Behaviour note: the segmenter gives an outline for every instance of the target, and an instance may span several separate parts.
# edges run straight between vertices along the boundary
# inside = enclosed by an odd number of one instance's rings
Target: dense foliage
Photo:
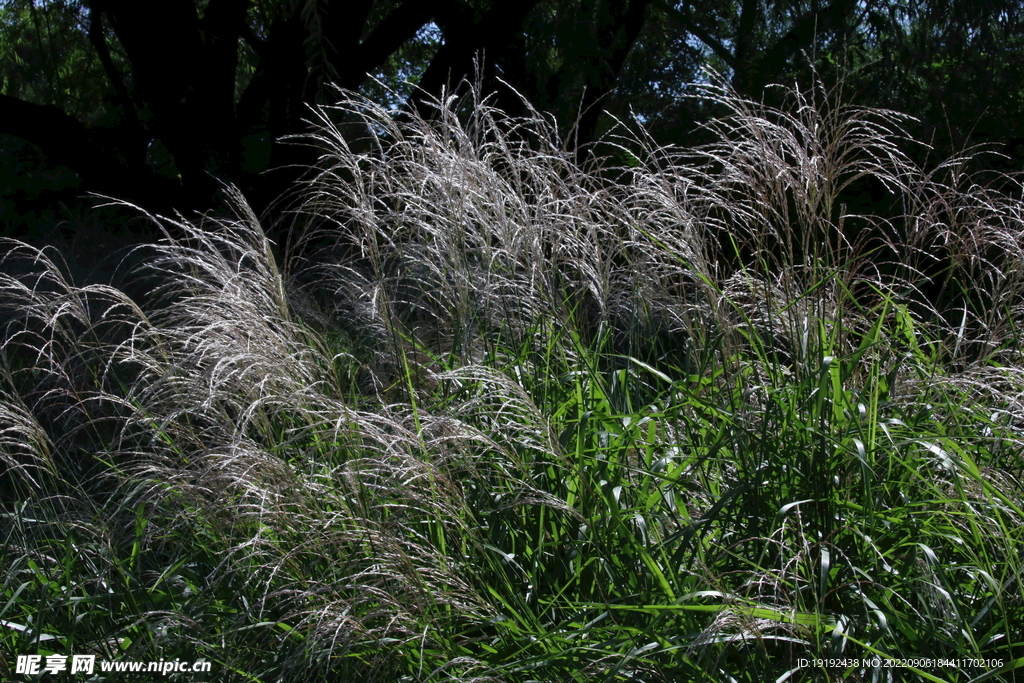
[[[1022,435],[1024,379],[1019,333],[1024,272],[1020,186],[1006,178],[998,190],[974,183],[960,158],[925,174],[902,152],[904,119],[891,112],[847,106],[825,87],[789,93],[785,109],[758,105],[725,86],[708,87],[701,96],[726,112],[709,131],[710,145],[682,151],[628,139],[631,163],[613,173],[581,164],[542,115],[512,119],[477,99],[435,102],[431,117],[394,114],[356,96],[316,112],[318,162],[280,260],[239,195],[234,219],[196,223],[156,219],[168,232],[122,287],[70,283],[50,254],[11,241],[0,272],[5,342],[0,359],[0,463],[3,479],[0,668],[24,653],[95,653],[103,660],[209,659],[215,681],[640,681],[1012,680],[1024,660]],[[882,187],[903,215],[898,221],[849,208],[867,178]],[[340,130],[358,116],[371,138],[350,145]],[[816,658],[859,662],[829,667],[800,662]]]
[[[740,94],[779,105],[769,84],[807,81],[811,68],[828,82],[845,79],[849,101],[912,113],[920,119],[911,132],[940,148],[939,159],[980,141],[1011,155],[1011,160],[986,159],[981,165],[1020,165],[1024,12],[1014,0],[711,0],[695,3],[654,0],[363,0],[344,2],[307,0],[8,0],[0,4],[0,134],[28,140],[47,156],[51,165],[73,170],[79,191],[96,191],[164,210],[214,207],[220,179],[237,184],[261,210],[297,178],[289,166],[304,167],[316,160],[308,151],[282,142],[282,136],[304,133],[310,105],[334,102],[334,87],[361,91],[379,104],[416,109],[419,115],[430,115],[429,100],[467,78],[498,94],[494,105],[509,115],[525,115],[529,106],[556,116],[567,147],[585,150],[617,121],[643,123],[661,144],[702,142],[694,127],[719,114],[713,103],[692,96],[706,66],[726,75]],[[0,140],[0,153],[20,159],[7,142]],[[50,203],[69,197],[48,186]]]

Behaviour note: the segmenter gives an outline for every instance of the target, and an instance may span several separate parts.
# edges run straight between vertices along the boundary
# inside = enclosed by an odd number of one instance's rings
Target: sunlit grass
[[[209,659],[212,680],[511,681],[1011,680],[1024,657],[1020,483],[1024,384],[1018,333],[1024,277],[1019,198],[974,186],[956,160],[928,175],[909,164],[895,114],[842,107],[820,89],[792,96],[792,108],[775,112],[711,87],[705,92],[734,113],[716,122],[720,143],[681,152],[626,140],[640,165],[609,175],[574,165],[542,116],[510,121],[477,99],[439,104],[435,120],[396,119],[364,100],[345,99],[338,111],[363,118],[369,140],[350,150],[324,109],[313,141],[324,155],[307,184],[281,263],[240,196],[237,218],[195,224],[156,218],[170,235],[148,261],[160,284],[142,305],[115,288],[70,284],[45,254],[11,241],[0,276],[5,333],[0,374],[3,562],[0,638],[5,679],[19,653],[95,653],[108,660]],[[870,176],[904,217],[848,212],[849,191]],[[860,665],[826,668],[799,663],[817,658],[859,660]]]

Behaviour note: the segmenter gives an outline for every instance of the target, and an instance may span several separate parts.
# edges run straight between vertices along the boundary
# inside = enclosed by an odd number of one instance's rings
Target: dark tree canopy
[[[641,121],[660,142],[689,142],[694,126],[711,114],[701,101],[684,97],[706,67],[724,74],[740,92],[756,98],[771,96],[768,84],[804,77],[811,66],[826,80],[843,78],[856,101],[905,111],[922,118],[921,132],[951,149],[971,141],[1009,142],[1005,149],[1015,153],[1014,139],[1024,136],[1021,111],[1024,100],[1024,13],[1020,2],[955,0],[528,0],[148,0],[8,0],[0,5],[0,133],[33,143],[55,164],[71,168],[84,190],[124,197],[160,209],[209,207],[219,179],[234,182],[260,203],[286,189],[295,172],[265,170],[309,163],[302,148],[281,143],[282,136],[303,132],[308,105],[332,101],[334,87],[360,90],[383,103],[429,111],[429,99],[466,78],[481,78],[500,106],[515,115],[524,102],[556,116],[572,146],[585,150],[614,120]]]

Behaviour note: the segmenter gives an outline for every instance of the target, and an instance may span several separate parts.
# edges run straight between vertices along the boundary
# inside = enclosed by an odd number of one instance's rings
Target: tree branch
[[[663,12],[666,16],[707,46],[735,72],[737,65],[736,59],[732,52],[720,41],[700,26],[685,13],[671,6],[663,0],[652,0],[652,5]]]
[[[136,114],[133,102],[125,84],[122,76],[113,62],[103,31],[100,0],[90,0],[88,4],[89,12],[88,38],[96,51],[108,79],[115,92],[118,102],[124,110],[126,119],[133,127],[141,130],[142,126]]]
[[[597,125],[603,111],[599,104],[614,89],[627,57],[642,29],[650,0],[607,0],[606,9],[599,14],[603,20],[596,30],[597,44],[600,54],[586,86],[581,108],[582,112],[574,130],[575,145],[579,155],[596,137]]]
[[[358,54],[360,38],[373,4],[372,0],[350,0],[342,7],[340,3],[335,3],[333,7],[324,0],[318,0],[318,12],[322,26],[325,60],[335,75],[334,82],[339,86],[355,89],[365,76],[365,71],[359,74]]]
[[[359,46],[356,60],[359,82],[370,72],[378,68],[402,45],[415,36],[416,32],[432,19],[432,7],[422,0],[406,0],[382,21]]]
[[[181,186],[170,179],[155,173],[145,164],[121,164],[109,149],[98,140],[96,135],[77,120],[61,111],[57,107],[32,104],[10,96],[0,94],[0,133],[16,135],[40,147],[53,163],[67,165],[83,180],[85,190],[120,197],[147,204],[161,210],[178,202],[181,197]]]
[[[762,52],[759,58],[753,60],[748,83],[752,89],[761,89],[781,72],[783,66],[788,58],[802,49],[813,44],[817,34],[841,29],[847,17],[856,10],[858,0],[833,0],[824,10],[809,10],[795,20],[790,30],[782,36],[770,47]]]
[[[478,53],[499,55],[515,33],[520,30],[527,15],[538,4],[540,0],[520,0],[516,2],[493,3],[491,8],[479,22],[475,21],[472,10],[460,3],[448,6],[443,19],[439,16],[445,35],[445,43],[438,51],[420,79],[420,91],[413,95],[411,103],[427,116],[431,112],[425,106],[429,95],[438,96],[446,85],[458,83],[473,72],[475,59]]]

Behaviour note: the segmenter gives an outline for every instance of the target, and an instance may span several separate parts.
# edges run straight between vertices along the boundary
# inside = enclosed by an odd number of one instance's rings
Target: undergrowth
[[[70,283],[48,253],[9,241],[0,278],[4,339],[0,369],[1,548],[0,673],[12,679],[17,654],[96,654],[100,660],[209,660],[207,680],[232,681],[1011,681],[1024,661],[1021,448],[1024,384],[1019,335],[1024,268],[1020,195],[974,185],[962,157],[925,172],[909,162],[898,114],[844,106],[835,91],[792,91],[788,108],[775,110],[744,100],[723,86],[702,93],[732,113],[713,123],[719,143],[692,150],[663,149],[641,136],[619,141],[634,165],[614,171],[578,165],[540,114],[510,120],[476,95],[437,103],[433,118],[398,117],[352,95],[321,111],[310,142],[322,151],[290,224],[282,261],[239,195],[233,220],[153,218],[167,233],[143,273],[159,284],[142,303],[113,287]],[[361,120],[367,137],[351,149],[335,121]],[[877,216],[856,200],[865,185],[882,193]]]

